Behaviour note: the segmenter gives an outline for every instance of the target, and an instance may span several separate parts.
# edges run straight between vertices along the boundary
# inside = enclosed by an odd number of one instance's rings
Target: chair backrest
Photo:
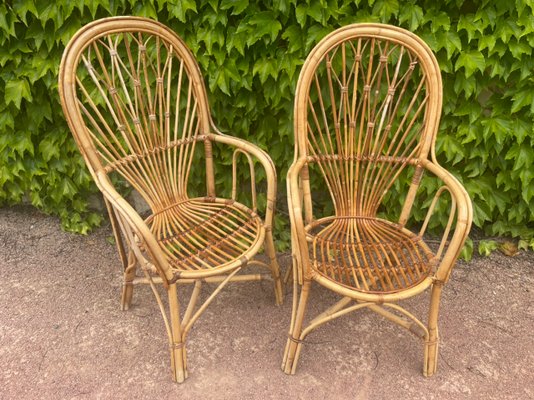
[[[387,25],[370,23],[351,25],[338,29],[323,39],[310,53],[300,74],[295,101],[295,158],[308,157],[310,170],[316,169],[323,177],[332,197],[336,215],[351,216],[375,216],[384,196],[407,165],[415,166],[411,191],[416,190],[422,171],[417,162],[427,157],[434,143],[441,112],[442,92],[440,71],[436,59],[426,44],[415,35],[403,29]],[[303,175],[304,193],[310,193],[307,169]],[[306,220],[310,220],[311,200],[305,199],[308,204]],[[409,213],[410,203],[404,211]]]
[[[116,17],[98,20],[82,28],[70,41],[64,53],[60,70],[59,89],[63,108],[72,132],[93,175],[99,172],[110,173],[115,170],[126,179],[144,198],[153,210],[163,209],[187,197],[187,183],[196,146],[203,146],[208,159],[211,155],[211,145],[205,135],[210,133],[210,118],[206,92],[199,68],[191,52],[177,35],[160,23],[142,18],[130,17]],[[210,174],[210,166],[207,160],[206,173]]]

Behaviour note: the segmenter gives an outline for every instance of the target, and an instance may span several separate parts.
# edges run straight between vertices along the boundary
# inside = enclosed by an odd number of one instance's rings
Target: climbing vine
[[[328,32],[347,23],[376,21],[399,25],[421,36],[437,54],[444,82],[444,111],[437,143],[438,158],[466,187],[474,203],[474,223],[484,235],[520,237],[522,247],[534,247],[534,56],[534,1],[447,0],[443,1],[355,0],[265,0],[252,2],[248,0],[120,0],[66,1],[7,0],[0,5],[0,204],[28,202],[48,213],[59,215],[64,229],[85,233],[101,222],[101,214],[92,210],[88,203],[97,191],[70,135],[59,105],[57,90],[57,73],[62,52],[70,37],[86,22],[106,16],[132,14],[158,19],[182,36],[196,55],[206,80],[215,121],[222,129],[249,140],[268,150],[278,168],[281,212],[277,216],[280,243],[288,243],[287,218],[284,214],[284,179],[292,158],[292,101],[299,70],[308,52]],[[400,207],[400,197],[391,195],[387,207],[395,213]],[[231,176],[218,176],[218,183],[224,187],[230,184]],[[431,193],[437,183],[429,179],[422,190]],[[424,213],[415,212],[416,221],[424,217]],[[220,153],[224,163],[229,154]],[[484,243],[483,253],[492,247]]]

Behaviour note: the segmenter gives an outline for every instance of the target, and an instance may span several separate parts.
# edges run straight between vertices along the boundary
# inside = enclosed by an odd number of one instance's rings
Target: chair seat
[[[328,217],[314,222],[306,226],[307,239],[310,243],[310,259],[313,269],[321,275],[338,284],[356,291],[381,294],[398,292],[415,286],[427,278],[432,271],[436,257],[420,237],[398,225],[382,219],[370,217]]]
[[[264,237],[264,229],[260,218],[257,213],[238,202],[219,198],[206,197],[183,200],[156,212],[145,220],[154,234],[172,268],[178,271],[193,270],[211,270],[227,266],[233,263],[237,266],[245,264],[258,250]]]

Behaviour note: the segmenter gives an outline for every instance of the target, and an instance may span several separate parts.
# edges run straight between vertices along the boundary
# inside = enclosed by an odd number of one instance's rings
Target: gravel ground
[[[180,386],[171,381],[167,340],[159,310],[148,287],[136,288],[131,311],[119,311],[120,271],[115,248],[106,239],[112,234],[108,225],[85,237],[62,232],[56,218],[46,216],[29,207],[0,208],[0,399],[121,399],[125,398],[244,399],[534,399],[534,253],[521,252],[516,257],[506,257],[497,252],[486,258],[476,258],[468,264],[459,263],[444,291],[440,321],[442,341],[437,375],[431,378],[422,377],[422,344],[407,332],[367,311],[352,314],[324,326],[310,335],[304,347],[296,376],[287,376],[280,369],[291,309],[291,293],[287,288],[284,306],[276,307],[269,283],[236,283],[226,287],[193,328],[188,342],[189,378]],[[309,316],[320,312],[319,299],[330,304],[336,297],[319,287],[314,287],[310,301]],[[403,303],[421,317],[425,313],[429,297],[420,297]],[[288,264],[288,255],[279,255],[284,269]],[[210,293],[206,285],[203,298]],[[191,290],[184,287],[184,297]]]

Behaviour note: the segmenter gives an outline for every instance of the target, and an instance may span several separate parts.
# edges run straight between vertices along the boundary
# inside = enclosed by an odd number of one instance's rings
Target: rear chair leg
[[[274,283],[274,288],[275,300],[277,305],[281,305],[283,302],[283,292],[281,279],[280,272],[280,268],[276,257],[276,253],[271,229],[266,230],[266,235],[264,244],[266,253],[269,258],[270,262],[270,268]]]
[[[136,276],[137,262],[136,258],[132,250],[130,250],[128,256],[128,264],[126,268],[123,275],[123,282],[121,300],[121,310],[124,311],[128,310],[130,308],[132,300],[134,287],[133,280]]]
[[[121,222],[118,217],[112,204],[104,197],[105,204],[107,209],[111,224],[115,240],[116,247],[124,270],[123,275],[123,284],[121,298],[121,310],[125,311],[130,308],[133,294],[133,280],[136,274],[136,267],[137,261],[131,247],[129,248],[128,255],[126,253],[125,241],[128,242],[128,235],[121,226]],[[121,231],[125,233],[125,238],[124,240]]]
[[[425,342],[424,353],[424,365],[423,372],[424,376],[429,377],[433,375],[437,370],[437,366],[439,339],[437,323],[438,319],[440,298],[442,289],[442,283],[436,282],[432,287],[429,316],[428,329],[429,334],[428,338]]]

